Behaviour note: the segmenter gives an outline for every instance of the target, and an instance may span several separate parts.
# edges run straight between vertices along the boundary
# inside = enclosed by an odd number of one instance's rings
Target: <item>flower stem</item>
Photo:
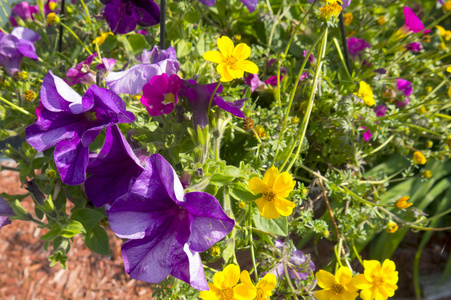
[[[161,50],[165,49],[165,18],[166,4],[166,0],[160,0],[160,48]]]
[[[257,269],[257,267],[255,257],[253,241],[252,230],[252,202],[253,201],[249,202],[249,213],[248,217],[249,235],[249,242],[251,251],[251,255],[254,271],[255,279],[257,283],[259,280]]]
[[[292,292],[293,297],[297,300],[298,300],[295,290],[293,286],[288,272],[287,263],[286,261],[283,262],[285,277],[287,282]]]
[[[61,52],[62,50],[62,46],[63,30],[63,26],[64,26],[62,22],[60,22],[60,28],[58,42],[58,52]],[[64,16],[65,0],[62,0],[61,5],[61,11],[60,13],[63,18]]]
[[[2,97],[0,97],[0,100],[9,105],[14,109],[15,109],[25,114],[25,115],[32,116],[33,116],[32,114],[20,107],[14,104]]]
[[[207,114],[210,114],[210,112],[212,105],[213,100],[216,93],[216,92],[221,84],[221,82],[217,82],[217,84],[210,98],[208,107],[207,112]]]
[[[62,22],[60,22],[61,25],[72,34],[75,38],[85,49],[91,56],[92,54],[92,53],[89,49],[79,38],[69,27]]]
[[[339,16],[339,24],[341,36],[342,43],[344,55],[345,63],[345,68],[347,72],[348,75],[350,75],[351,71],[348,48],[347,46],[347,42],[343,15],[343,11],[342,11]],[[340,47],[336,48],[339,49],[339,48]],[[350,76],[349,76],[350,78],[352,77]]]

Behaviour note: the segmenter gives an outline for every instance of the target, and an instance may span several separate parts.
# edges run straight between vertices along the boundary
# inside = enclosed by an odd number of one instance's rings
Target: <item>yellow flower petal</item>
[[[251,284],[252,286],[252,282],[248,271],[246,270],[245,270],[241,272],[240,279],[241,282],[247,284]]]
[[[336,283],[335,282],[335,276],[330,273],[326,271],[321,269],[316,273],[316,277],[318,280],[318,285],[322,288],[331,288],[332,284]],[[315,296],[316,298],[316,293]]]
[[[257,65],[251,61],[245,60],[239,63],[240,67],[241,68],[246,72],[253,74],[257,74],[259,70]]]
[[[237,60],[244,60],[248,58],[250,56],[251,52],[251,48],[247,45],[243,43],[241,43],[237,45],[234,50],[233,55]]]
[[[249,188],[254,194],[258,194],[262,193],[268,189],[268,185],[264,181],[257,177],[253,177],[249,182]]]
[[[226,64],[219,64],[216,69],[217,69],[217,72],[221,75],[221,79],[219,79],[223,82],[227,82],[233,80],[233,78],[229,73]]]
[[[451,99],[451,85],[448,90],[448,95]],[[451,72],[451,67],[447,68],[450,69],[447,71]]]
[[[201,291],[199,295],[200,298],[204,300],[216,300],[219,298],[215,295],[221,291],[214,285],[215,284],[209,283],[208,285],[210,290],[208,291]]]
[[[235,78],[240,78],[244,76],[244,71],[238,68],[231,68],[231,66],[227,65],[227,70],[232,77]]]
[[[371,289],[364,289],[360,292],[360,296],[362,300],[370,300],[374,299],[373,294]]]
[[[381,267],[380,262],[376,260],[364,260],[364,267],[365,269],[364,273],[367,280],[371,282],[373,281],[371,274],[374,273],[379,274]]]
[[[276,287],[277,281],[277,280],[274,274],[270,273],[267,273],[257,284],[257,288],[259,289],[263,289],[265,291],[271,291]]]
[[[240,277],[240,267],[234,264],[229,264],[229,265],[225,267],[223,271],[225,278],[224,283],[226,288],[235,286],[238,282]]]
[[[335,276],[335,280],[339,283],[343,285],[348,285],[348,283],[350,283],[352,279],[352,273],[348,267],[340,267],[336,272]]]
[[[225,58],[220,52],[216,51],[208,51],[204,53],[203,58],[208,61],[210,61],[216,63],[222,63]]]
[[[446,30],[442,27],[438,25],[434,26],[439,30],[441,36],[444,36],[446,32]]]
[[[316,291],[314,297],[318,300],[330,300],[333,295],[331,290],[322,290],[320,291]]]
[[[287,216],[291,215],[295,206],[296,205],[292,202],[282,198],[278,197],[277,197],[274,202],[277,210],[279,214],[283,216]]]
[[[234,287],[234,300],[245,300],[254,299],[257,295],[257,290],[252,284],[240,283]]]
[[[263,197],[254,201],[256,203],[260,213],[262,216],[268,219],[272,219],[279,218],[280,214],[277,210],[275,206],[274,201],[272,202],[266,201]]]
[[[282,172],[276,179],[273,189],[276,194],[280,197],[282,198],[286,198],[290,194],[294,187],[296,183],[288,172]]]
[[[264,180],[268,186],[268,187],[272,188],[273,187],[279,173],[278,170],[278,168],[273,166],[265,172],[264,179]]]
[[[226,280],[227,280],[225,276],[224,272],[218,272],[214,274],[213,278],[213,282],[215,286],[219,289],[223,289],[228,287]]]
[[[217,39],[217,44],[220,51],[225,57],[231,56],[233,54],[234,50],[234,46],[233,42],[230,38],[226,36],[223,36]]]
[[[354,276],[352,283],[356,288],[361,289],[367,289],[372,287],[372,283],[367,280],[366,281],[365,275],[361,274]]]

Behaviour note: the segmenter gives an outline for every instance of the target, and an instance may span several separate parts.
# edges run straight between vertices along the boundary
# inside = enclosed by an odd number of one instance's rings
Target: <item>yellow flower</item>
[[[408,201],[410,197],[406,196],[399,198],[396,203],[396,207],[400,209],[404,209],[409,207],[414,204],[412,203],[407,203],[407,199]]]
[[[221,251],[220,247],[216,245],[214,245],[210,248],[210,252],[211,256],[215,257],[219,255]]]
[[[393,222],[394,221],[389,221],[386,226],[386,232],[391,233],[393,233],[397,231],[398,227],[397,223]]]
[[[243,77],[245,71],[246,72],[254,74],[258,73],[258,68],[256,64],[246,59],[251,55],[251,48],[244,43],[240,43],[235,47],[231,39],[226,36],[217,39],[217,44],[220,51],[207,51],[203,56],[204,59],[219,64],[217,67],[217,71],[221,76],[221,81],[226,82],[230,81],[234,79]]]
[[[451,9],[451,1],[448,1],[444,3],[442,7],[445,12],[448,11],[450,11]]]
[[[381,300],[385,300],[394,295],[394,291],[397,290],[398,272],[395,271],[396,267],[393,261],[386,259],[381,266],[380,262],[375,260],[369,260],[371,261],[364,260],[364,274],[357,275],[354,279],[354,284],[358,289],[362,289],[359,296],[364,300],[370,300],[374,299]]]
[[[113,33],[112,32],[108,32],[106,33],[101,33],[101,35],[99,37],[95,38],[95,40],[91,43],[95,44],[97,41],[98,46],[102,45],[105,41],[106,39],[109,35],[113,35]]]
[[[238,284],[240,276],[240,267],[234,264],[229,264],[231,265],[226,266],[223,271],[217,272],[213,277],[213,283],[208,283],[210,290],[208,291],[201,291],[199,295],[201,299],[208,300],[246,300],[255,298],[257,294],[256,288],[251,284],[246,283],[242,283]]]
[[[292,202],[285,199],[284,198],[288,197],[290,193],[293,189],[296,183],[288,172],[283,172],[279,174],[278,168],[272,167],[266,171],[264,176],[264,180],[254,177],[250,180],[249,185],[250,190],[255,194],[262,194],[261,198],[255,200],[257,206],[262,216],[268,219],[273,219],[278,218],[281,216],[287,216],[291,215],[295,204]]]
[[[332,18],[331,17],[337,18],[340,13],[341,13],[342,9],[341,4],[341,0],[327,0],[328,4],[321,8],[319,8],[320,14],[321,19],[328,21]]]
[[[378,25],[382,25],[386,23],[386,20],[384,15],[380,15],[377,21],[377,22]]]
[[[314,296],[319,300],[351,300],[355,299],[358,295],[357,288],[354,287],[353,282],[352,274],[351,270],[347,267],[340,267],[336,272],[335,276],[328,272],[324,270],[320,270],[316,273],[316,277],[318,280],[318,285],[324,289],[320,291],[316,291]]]
[[[259,300],[269,300],[271,295],[272,295],[272,290],[276,287],[277,281],[276,277],[273,273],[268,273],[257,283],[256,288],[257,294],[255,298],[250,298],[248,299]],[[245,283],[254,286],[250,278],[248,271],[245,270],[241,272],[241,276],[240,278],[242,283]]]
[[[414,151],[413,157],[412,159],[414,164],[422,164],[422,165],[426,163],[426,159],[425,157],[420,151],[416,151],[415,153]]]
[[[263,126],[259,125],[258,124],[255,128],[255,131],[257,135],[261,138],[267,137],[266,136],[266,132]]]
[[[24,97],[26,101],[30,102],[34,100],[36,98],[36,94],[32,91],[30,90],[26,90],[24,93]]]
[[[451,67],[450,65],[447,69],[447,72],[451,73]]]
[[[51,11],[54,11],[56,9],[57,5],[57,3],[55,2],[50,1],[49,3],[48,1],[48,6]]]
[[[344,21],[344,25],[348,25],[351,24],[352,20],[353,20],[353,16],[352,13],[347,13],[343,15]]]
[[[360,81],[359,90],[357,94],[360,98],[361,97],[366,105],[371,106],[375,104],[375,101],[373,97],[373,93],[371,88],[366,82],[362,81]]]
[[[52,12],[47,15],[46,20],[48,25],[53,25],[55,23],[59,24],[58,23],[60,22],[60,18],[54,13]]]
[[[432,172],[429,170],[424,170],[426,171],[422,172],[422,174],[424,178],[428,178],[432,177]]]
[[[442,27],[438,25],[434,26],[439,30],[441,36],[445,38],[446,41],[449,41],[451,38],[451,32],[450,30],[446,30]]]
[[[417,109],[417,113],[421,115],[421,114],[425,114],[427,111],[427,110],[423,105],[421,106]]]

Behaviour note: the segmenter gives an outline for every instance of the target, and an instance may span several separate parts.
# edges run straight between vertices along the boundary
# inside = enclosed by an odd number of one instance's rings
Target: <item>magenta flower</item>
[[[147,30],[145,29],[142,29],[135,31],[137,34],[140,34],[145,36],[147,34]]]
[[[125,34],[134,30],[137,25],[144,26],[152,26],[160,23],[160,10],[157,4],[152,0],[100,0],[105,5],[104,16],[111,30],[115,34]]]
[[[128,191],[130,183],[134,182],[144,169],[141,165],[141,162],[135,154],[123,136],[116,124],[107,128],[105,143],[100,152],[95,157],[90,157],[86,172],[92,175],[87,178],[84,184],[87,196],[94,206],[99,207],[109,204],[111,205],[115,200],[123,195]]]
[[[315,57],[314,58],[313,54],[310,54],[308,58],[308,62],[310,62],[312,64],[316,64],[316,60],[317,61]],[[308,52],[307,50],[303,50],[303,57],[305,58],[307,56]]]
[[[387,109],[386,105],[382,104],[383,105],[380,105],[375,108],[374,107],[374,112],[375,112],[377,117],[385,116]]]
[[[396,79],[397,87],[397,89],[403,93],[406,97],[408,97],[412,94],[413,90],[412,89],[412,85],[410,81],[403,79]]]
[[[403,101],[399,100],[397,100],[397,102],[395,104],[396,107],[401,108],[406,106],[410,103],[410,99],[408,98],[404,99]]]
[[[352,38],[347,39],[347,43],[349,54],[354,57],[359,56],[359,58],[361,57],[362,53],[366,48],[370,48],[371,46],[370,44],[363,39],[358,39],[354,37],[350,37]]]
[[[363,133],[363,137],[366,142],[369,142],[372,136],[372,134],[369,129],[367,130]],[[366,129],[366,127],[362,127],[362,129]]]
[[[277,76],[271,76],[269,79],[265,80],[265,83],[272,86],[277,86]],[[283,77],[282,73],[280,77],[280,82],[282,82]]]
[[[22,27],[17,27],[12,30],[11,34],[6,34],[0,31],[0,65],[4,67],[8,75],[12,77],[19,71],[23,57],[25,56],[37,61],[38,59],[34,45],[40,38],[39,34],[29,29]]]
[[[22,1],[24,2],[17,3],[11,10],[11,14],[9,18],[12,25],[14,27],[18,26],[18,22],[17,24],[16,18],[19,18],[26,22],[33,20],[35,20],[33,14],[39,14],[39,9],[37,5],[32,6],[26,1]]]
[[[4,226],[5,226],[11,223],[12,222],[8,219],[11,217],[16,215],[15,214],[14,212],[7,201],[0,196],[0,229]]]
[[[424,35],[432,31],[428,29],[425,30],[425,28],[423,24],[413,11],[413,10],[406,6],[403,9],[404,14],[405,18],[405,23],[400,30],[407,34],[411,32],[418,33],[424,31]]]
[[[114,66],[116,62],[116,60],[112,58],[107,58],[103,57],[102,59],[102,63],[98,64],[96,67],[97,70],[102,70],[108,73],[112,71]]]
[[[408,44],[405,46],[407,50],[408,50],[414,53],[420,52],[423,48],[420,42],[414,42],[409,44]]]
[[[172,112],[176,105],[178,100],[177,95],[179,91],[183,85],[183,81],[175,74],[171,74],[169,77],[166,73],[162,73],[164,74],[154,76],[150,79],[149,83],[145,84],[143,88],[143,94],[141,98],[141,102],[146,108],[148,112],[151,116],[158,116],[162,114],[168,114]]]
[[[248,84],[251,88],[251,93],[252,93],[262,87],[265,86],[265,83],[260,80],[258,76],[258,74],[249,74],[245,79],[244,81],[247,86]]]
[[[258,1],[259,0],[239,0],[248,8],[249,12],[253,12],[256,8]],[[198,0],[203,4],[209,6],[213,6],[216,2],[216,0]]]
[[[196,128],[198,125],[203,129],[208,123],[208,108],[210,99],[216,87],[216,83],[202,85],[193,80],[184,80],[184,86],[179,93],[180,96],[186,98],[192,107],[194,127]],[[244,104],[244,102],[247,98],[242,99],[231,102],[225,101],[222,97],[218,96],[223,90],[222,84],[220,84],[215,93],[211,107],[217,106],[222,109],[240,118],[244,118],[245,116],[241,109]]]
[[[205,251],[214,244],[226,236],[233,228],[235,222],[225,214],[216,198],[209,194],[202,192],[190,192],[185,194],[181,182],[171,165],[160,154],[153,154],[146,162],[145,169],[130,187],[129,192],[118,199],[110,206],[106,206],[110,227],[117,236],[129,240],[122,245],[122,253],[126,272],[134,279],[155,283],[162,282],[169,274],[188,283],[193,287],[200,290],[209,290],[199,252]]]
[[[167,75],[176,74],[180,68],[179,62],[177,61],[175,49],[171,46],[166,50],[159,50],[157,46],[153,46],[155,47],[150,51],[145,50],[143,51],[141,60],[142,64],[137,65],[127,70],[119,72],[111,72],[105,79],[107,87],[118,94],[140,94],[143,90],[143,86],[150,81],[151,78],[156,75],[160,75],[166,73]]]
[[[41,152],[55,146],[54,159],[63,182],[69,185],[77,185],[85,182],[89,151],[89,146],[104,128],[119,123],[132,123],[135,119],[134,115],[126,110],[125,104],[119,96],[109,90],[93,85],[87,91],[83,96],[79,95],[60,78],[50,72],[45,76],[41,89],[41,107],[36,122],[25,129],[27,142],[37,150]]]
[[[78,84],[84,84],[89,85],[96,82],[96,77],[95,73],[91,71],[90,67],[93,61],[97,55],[97,53],[93,53],[95,54],[90,55],[86,60],[81,62],[74,67],[69,69],[66,74],[66,82],[71,86]]]

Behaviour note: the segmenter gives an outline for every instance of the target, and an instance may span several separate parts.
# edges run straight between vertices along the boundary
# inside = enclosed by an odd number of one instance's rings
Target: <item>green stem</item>
[[[352,77],[348,69],[347,64],[342,53],[340,46],[336,38],[334,38],[333,41],[335,45],[341,61],[343,65],[347,75],[348,75],[349,79],[352,80]]]
[[[363,262],[361,257],[358,252],[355,246],[354,240],[351,241],[353,250],[357,258],[363,267]]]
[[[2,97],[0,97],[0,100],[9,105],[14,109],[15,109],[25,114],[25,115],[32,116],[33,116],[32,114],[20,107],[14,104]]]
[[[450,213],[451,213],[451,208],[439,214],[434,216],[427,219],[427,221],[431,221],[439,218]]]
[[[91,56],[92,54],[92,52],[90,50],[79,38],[69,27],[62,22],[60,22],[61,25],[72,34],[75,38],[85,49]]]
[[[375,153],[379,151],[385,147],[394,137],[394,135],[391,135],[385,142],[378,147],[374,149],[370,152],[370,155]],[[368,156],[368,154],[365,154],[361,155],[361,158],[364,158]]]
[[[253,241],[252,230],[252,202],[249,202],[249,213],[248,217],[249,235],[249,242],[251,250],[251,254],[254,271],[255,279],[257,283],[259,281],[259,277],[258,275],[256,262],[255,257]]]
[[[288,272],[287,262],[285,261],[283,262],[285,277],[287,282],[292,292],[293,297],[298,300],[296,293],[291,281],[291,278]]]
[[[208,107],[207,112],[209,115],[210,113],[210,112],[213,100],[216,93],[218,89],[221,84],[221,82],[217,82],[217,84],[210,98]]]

